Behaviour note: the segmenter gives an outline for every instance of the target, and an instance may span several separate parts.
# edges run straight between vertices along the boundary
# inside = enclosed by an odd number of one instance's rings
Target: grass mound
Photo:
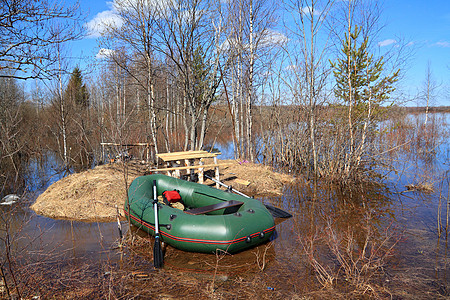
[[[121,212],[126,195],[123,164],[111,164],[104,165],[79,173],[72,174],[54,183],[36,199],[36,202],[30,207],[38,214],[57,219],[64,219],[84,221],[110,221],[114,219],[117,213],[116,205]],[[130,168],[128,172],[128,185],[135,178],[142,174],[135,169]]]
[[[37,214],[56,219],[64,219],[80,221],[113,221],[117,214],[116,206],[119,207],[119,212],[123,214],[122,210],[126,197],[125,181],[128,186],[137,177],[145,174],[145,169],[135,163],[129,163],[126,171],[122,162],[100,166],[83,172],[70,175],[53,184],[37,198],[36,202],[31,207]],[[283,185],[294,180],[291,176],[273,172],[269,167],[247,162],[241,162],[230,160],[231,165],[220,169],[222,182],[252,196],[258,196],[270,194],[281,194]],[[215,185],[211,180],[205,180],[205,184]],[[248,183],[242,185],[242,180]],[[127,180],[123,174],[127,174]]]

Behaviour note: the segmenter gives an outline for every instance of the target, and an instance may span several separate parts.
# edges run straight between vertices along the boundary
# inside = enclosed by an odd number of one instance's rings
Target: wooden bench
[[[181,160],[192,159],[213,158],[221,154],[220,152],[215,152],[213,153],[205,151],[184,151],[180,152],[176,152],[162,153],[157,154],[157,158],[158,157],[164,161],[170,161]]]
[[[151,172],[160,172],[167,171],[182,170],[195,169],[204,168],[208,168],[224,166],[232,165],[232,163],[220,163],[218,164],[197,165],[184,166],[174,167],[170,167],[154,169],[150,169]]]
[[[210,212],[228,208],[233,207],[240,207],[244,202],[233,200],[229,200],[231,201],[226,201],[219,203],[191,209],[184,212],[188,214],[195,215],[204,214]]]
[[[215,171],[215,176],[218,181],[219,179],[219,167],[222,166],[229,165],[229,163],[224,163],[218,164],[217,156],[222,153],[213,153],[201,150],[197,151],[188,151],[165,153],[160,153],[156,156],[163,161],[167,165],[165,167],[154,169],[149,170],[155,172],[167,172],[167,175],[175,177],[180,178],[181,174],[179,171],[186,170],[188,175],[192,175],[198,169],[198,182],[202,184],[204,183],[204,168],[213,168]],[[214,158],[214,164],[204,164],[204,158]],[[216,182],[216,188],[219,188],[219,186]]]

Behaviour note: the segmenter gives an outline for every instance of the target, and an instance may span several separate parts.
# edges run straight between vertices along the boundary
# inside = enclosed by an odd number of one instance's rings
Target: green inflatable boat
[[[261,202],[252,198],[248,198],[204,185],[186,181],[159,174],[137,177],[132,183],[128,192],[128,198],[125,204],[125,212],[132,224],[155,236],[155,217],[153,201],[153,184],[155,180],[158,197],[166,191],[176,191],[181,197],[181,202],[184,206],[183,211],[168,204],[158,204],[158,219],[160,240],[182,250],[195,252],[214,253],[218,250],[235,253],[268,241],[274,232],[275,228],[274,220],[271,214]]]

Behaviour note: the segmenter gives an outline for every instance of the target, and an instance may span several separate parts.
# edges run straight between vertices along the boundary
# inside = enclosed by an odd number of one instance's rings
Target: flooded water
[[[37,215],[29,207],[46,188],[67,174],[61,171],[61,166],[55,156],[49,155],[43,159],[30,161],[27,171],[23,176],[26,182],[25,191],[19,194],[21,198],[14,205],[0,205],[2,231],[0,236],[3,241],[8,233],[12,248],[11,250],[20,252],[29,258],[36,260],[44,259],[50,256],[55,256],[64,259],[77,259],[86,258],[96,260],[106,255],[118,236],[117,224],[109,223],[90,223],[62,220],[57,220]],[[2,247],[0,251],[4,255],[6,248]]]
[[[221,282],[222,296],[230,297],[259,295],[264,298],[282,298],[322,291],[328,279],[336,291],[348,292],[349,282],[358,283],[377,292],[368,291],[367,295],[411,299],[450,298],[450,279],[448,235],[448,207],[449,195],[450,145],[447,139],[435,144],[431,150],[420,146],[417,152],[404,153],[391,159],[396,160],[396,172],[391,172],[383,185],[363,185],[344,190],[328,184],[318,185],[303,181],[285,187],[283,195],[260,199],[265,202],[292,213],[293,217],[287,220],[277,219],[276,237],[271,243],[230,256],[219,256],[184,252],[168,247],[165,254],[165,270],[182,282],[174,286],[173,297],[190,295],[188,287],[200,282],[205,284],[195,289],[208,289],[206,283]],[[39,265],[50,274],[62,274],[64,268],[83,271],[83,276],[73,275],[67,282],[76,283],[86,276],[103,283],[113,266],[123,266],[124,262],[128,263],[127,275],[138,271],[155,276],[152,266],[151,239],[142,240],[133,248],[122,251],[118,249],[119,232],[116,223],[89,223],[55,220],[36,215],[28,207],[50,184],[61,178],[54,158],[43,162],[30,162],[30,172],[25,176],[29,187],[20,202],[11,206],[0,206],[2,221],[1,243],[2,268],[6,267],[9,255],[13,256],[11,264],[22,271],[16,271],[24,276],[26,268]],[[431,183],[433,191],[424,193],[410,188]],[[237,288],[242,294],[236,295],[236,281],[245,286]],[[449,115],[441,115],[447,122],[447,129],[450,122]],[[127,222],[121,222],[124,232],[128,227]],[[60,291],[66,288],[63,282],[56,290]],[[138,282],[134,288],[138,290],[142,288]],[[120,290],[115,293],[130,295]],[[320,298],[320,292],[311,296]],[[227,144],[227,154],[232,155]],[[191,291],[195,296],[200,292]],[[371,278],[367,282],[362,277]]]

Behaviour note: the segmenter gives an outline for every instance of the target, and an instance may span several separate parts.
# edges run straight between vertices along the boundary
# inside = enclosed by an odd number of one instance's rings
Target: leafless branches
[[[53,46],[59,44],[78,39],[83,36],[83,30],[81,26],[82,16],[77,3],[69,7],[64,7],[61,3],[44,0],[40,1],[2,0],[0,7],[0,55],[0,77],[10,77],[18,79],[47,78],[52,75],[52,66],[57,59]]]
[[[306,259],[315,272],[316,277],[322,286],[328,288],[332,288],[337,284],[337,280],[352,285],[354,295],[372,295],[377,296],[379,289],[374,283],[374,277],[381,275],[390,258],[394,254],[393,250],[399,241],[401,237],[392,224],[385,225],[381,228],[377,227],[372,219],[370,209],[364,209],[363,219],[360,224],[346,225],[339,224],[339,219],[334,217],[326,216],[324,222],[318,221],[317,224],[323,224],[323,227],[316,228],[313,234],[300,240],[306,255]]]

